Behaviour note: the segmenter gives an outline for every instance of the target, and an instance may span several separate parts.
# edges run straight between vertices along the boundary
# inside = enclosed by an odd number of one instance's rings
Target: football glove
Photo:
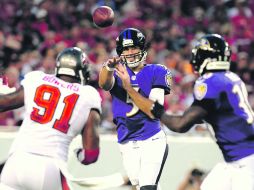
[[[151,109],[151,113],[155,116],[153,117],[160,119],[164,112],[165,112],[164,107],[164,106],[159,103],[157,102],[159,101],[155,101],[155,102],[152,107]]]

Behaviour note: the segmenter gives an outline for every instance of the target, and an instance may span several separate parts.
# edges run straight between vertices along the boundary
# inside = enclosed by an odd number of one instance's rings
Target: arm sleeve
[[[164,93],[167,94],[171,93],[170,92],[171,87],[172,83],[172,75],[171,73],[165,66],[161,65],[157,65],[156,69],[154,70],[156,78],[155,76],[152,88],[160,88],[164,89]]]
[[[221,90],[215,87],[218,87],[213,84],[220,81],[217,81],[215,82],[208,79],[208,80],[203,81],[202,79],[201,82],[197,82],[195,83],[193,92],[194,98],[194,102],[191,104],[194,106],[198,106],[202,108],[208,112],[215,110],[216,106],[216,105],[215,101],[220,91]]]
[[[89,95],[90,97],[89,104],[91,108],[92,109],[97,111],[101,114],[102,113],[101,102],[101,98],[98,92],[95,88],[91,87],[89,89]]]

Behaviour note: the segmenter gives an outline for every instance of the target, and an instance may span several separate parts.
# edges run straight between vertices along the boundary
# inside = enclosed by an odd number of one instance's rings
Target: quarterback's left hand
[[[126,65],[119,64],[116,69],[116,73],[118,77],[122,80],[122,84],[125,90],[126,88],[126,90],[131,87],[130,77],[126,68]]]
[[[0,80],[0,95],[3,95],[11,93],[16,91],[16,88],[14,87],[10,88],[8,85],[7,78],[5,77],[1,77]]]

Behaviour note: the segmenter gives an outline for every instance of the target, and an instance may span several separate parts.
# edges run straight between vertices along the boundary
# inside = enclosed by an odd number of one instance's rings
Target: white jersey
[[[33,71],[35,72],[28,73],[21,82],[21,84],[24,88],[25,108],[26,113],[21,127],[20,128],[17,138],[13,142],[10,153],[18,150],[65,160],[67,160],[68,150],[70,143],[74,137],[81,133],[89,115],[91,109],[95,109],[101,112],[101,99],[99,94],[96,89],[88,85],[83,86],[79,84],[66,82],[52,75],[46,74],[40,71]]]

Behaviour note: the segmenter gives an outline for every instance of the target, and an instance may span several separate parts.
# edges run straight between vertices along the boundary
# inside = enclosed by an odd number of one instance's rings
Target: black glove
[[[151,112],[155,117],[156,118],[160,119],[164,112],[165,112],[164,107],[164,106],[159,103],[157,102],[159,101],[155,101],[155,104],[154,102],[152,109],[151,107]]]

